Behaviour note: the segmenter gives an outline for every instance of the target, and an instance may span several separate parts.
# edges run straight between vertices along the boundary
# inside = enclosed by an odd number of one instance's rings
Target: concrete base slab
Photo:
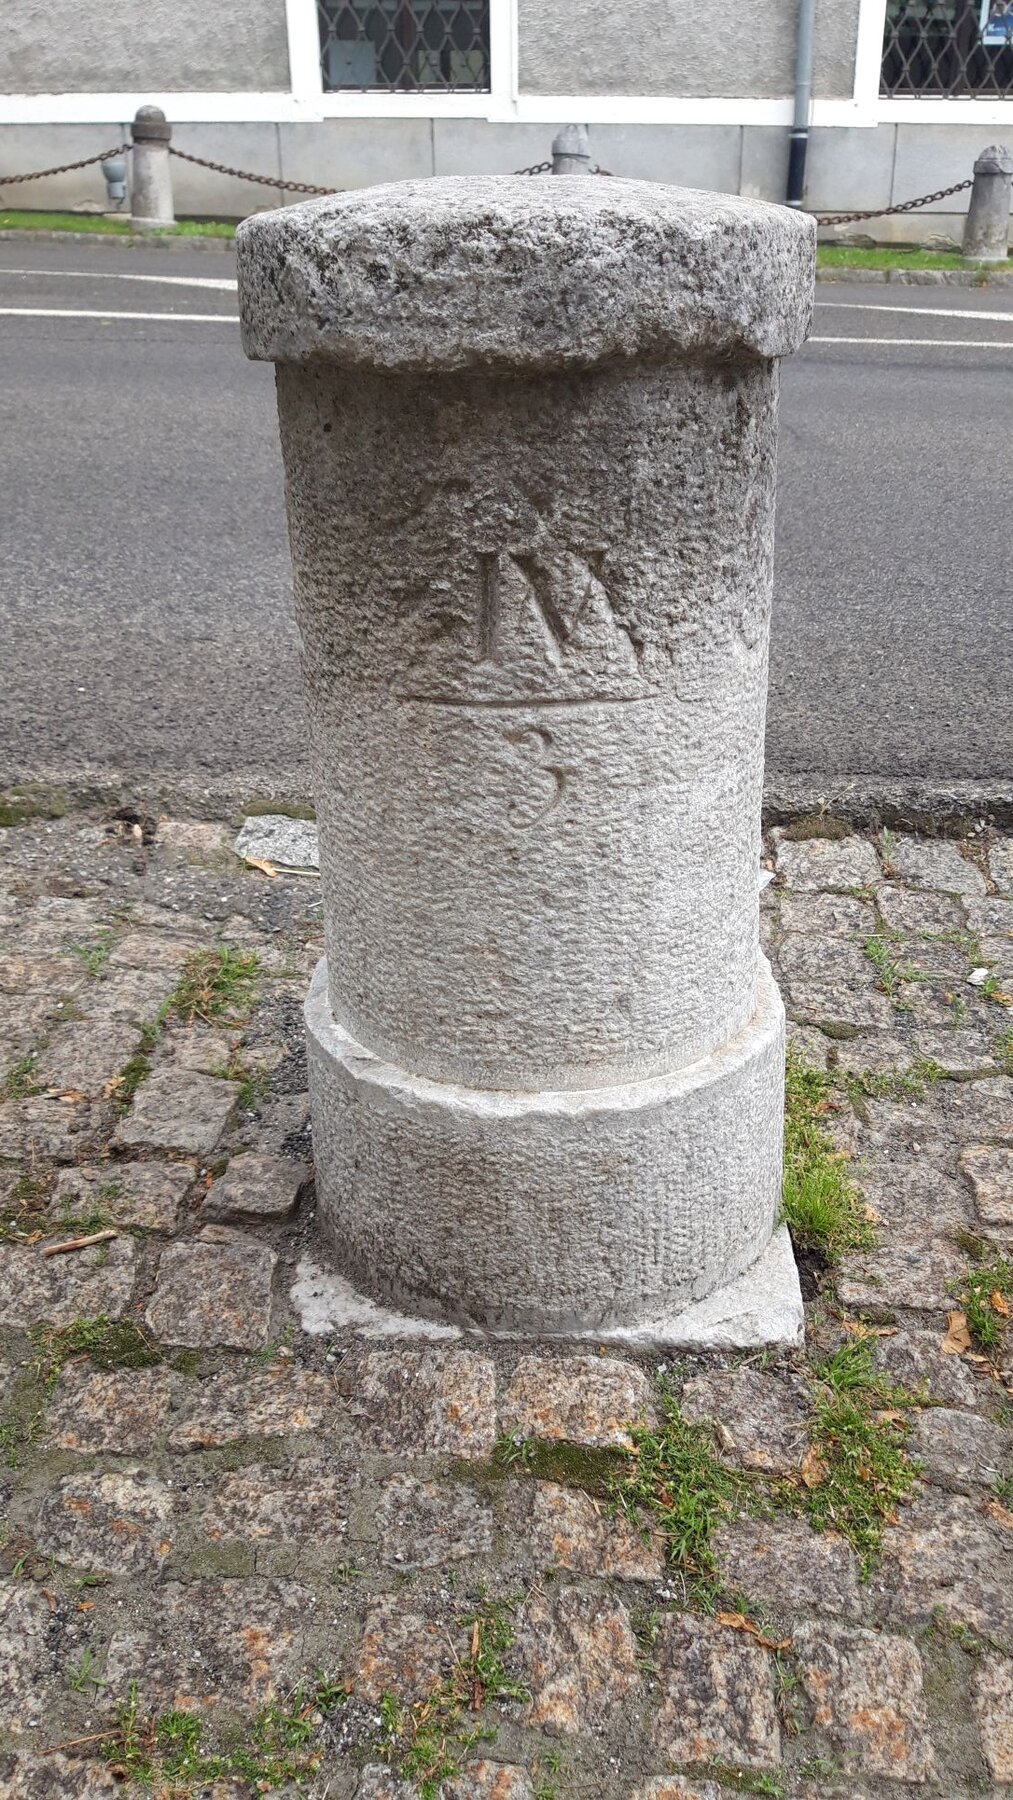
[[[562,1335],[573,1341],[603,1343],[633,1351],[720,1350],[793,1347],[802,1341],[804,1320],[801,1292],[788,1229],[781,1225],[752,1267],[705,1299],[670,1315],[632,1328]],[[359,1293],[342,1277],[304,1258],[298,1265],[290,1296],[304,1332],[321,1337],[347,1329],[366,1339],[422,1339],[438,1341],[484,1338],[498,1340],[518,1335],[507,1331],[469,1331],[396,1312]]]

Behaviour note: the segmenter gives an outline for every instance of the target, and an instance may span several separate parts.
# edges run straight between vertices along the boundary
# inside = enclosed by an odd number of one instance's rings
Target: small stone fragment
[[[237,1083],[170,1068],[164,1071],[157,1071],[141,1084],[129,1112],[119,1125],[114,1141],[118,1147],[174,1150],[200,1156],[210,1155],[232,1118],[239,1092]]]
[[[457,1657],[463,1658],[467,1648],[467,1631],[444,1612],[428,1617],[410,1610],[402,1597],[385,1596],[369,1609],[359,1644],[356,1669],[355,1692],[368,1700],[377,1701],[387,1692],[408,1703],[424,1698],[450,1671]]]
[[[615,1359],[588,1355],[562,1358],[527,1356],[520,1359],[500,1405],[500,1429],[514,1437],[566,1441],[591,1447],[633,1447],[629,1427],[632,1423],[653,1423],[656,1417],[651,1388],[641,1368]]]
[[[971,1189],[979,1219],[984,1223],[994,1225],[1013,1225],[1013,1149],[969,1144],[961,1150],[959,1158],[960,1167]]]
[[[653,1734],[658,1748],[675,1762],[700,1763],[713,1758],[739,1768],[762,1769],[777,1767],[781,1759],[781,1743],[770,1654],[746,1634],[720,1625],[712,1619],[670,1613],[663,1618],[655,1648],[662,1699]]]
[[[370,1351],[363,1355],[353,1373],[348,1403],[354,1419],[356,1435],[364,1447],[383,1452],[401,1452],[414,1456],[441,1454],[481,1460],[491,1455],[495,1440],[495,1373],[492,1361],[476,1352],[427,1348],[422,1350]]]
[[[243,1349],[258,1349],[269,1340],[272,1278],[277,1257],[266,1247],[248,1240],[220,1244],[197,1242],[171,1244],[161,1255],[155,1290],[146,1310],[146,1322],[157,1338],[168,1343],[197,1348],[221,1346]]]
[[[803,1683],[813,1707],[813,1723],[859,1772],[901,1781],[919,1783],[935,1776],[935,1760],[928,1732],[922,1688],[922,1665],[916,1647],[907,1639],[842,1625],[803,1623],[794,1632],[794,1647]]]
[[[1013,1434],[990,1421],[973,1414],[941,1408],[930,1408],[918,1414],[908,1447],[911,1454],[923,1463],[925,1476],[939,1485],[963,1491],[976,1486],[992,1488],[1000,1477],[1008,1473],[1013,1455]]]
[[[937,937],[966,930],[966,917],[960,901],[947,894],[916,891],[884,884],[878,891],[877,902],[885,924],[890,931],[918,936]]]
[[[1013,1659],[991,1655],[978,1664],[972,1677],[972,1693],[975,1712],[988,1768],[996,1783],[1013,1783]]]
[[[885,1532],[881,1558],[870,1574],[868,1589],[880,1615],[887,1623],[928,1623],[938,1613],[948,1621],[1001,1641],[1013,1638],[1013,1530],[1004,1523],[1003,1508],[996,1514],[978,1497],[944,1496],[929,1489],[919,1494]]]
[[[805,1384],[796,1377],[779,1377],[746,1367],[702,1375],[685,1384],[679,1402],[681,1414],[689,1423],[710,1423],[714,1426],[723,1458],[743,1469],[787,1474],[796,1469],[808,1442],[807,1424],[810,1410]]]
[[[376,1515],[380,1561],[390,1566],[410,1568],[438,1568],[448,1562],[492,1552],[492,1511],[487,1502],[464,1485],[426,1481],[407,1475],[396,1475],[384,1485]]]
[[[572,1734],[587,1730],[600,1730],[602,1721],[617,1713],[631,1698],[639,1696],[642,1686],[638,1665],[638,1647],[625,1609],[613,1599],[565,1587],[550,1601],[541,1591],[532,1591],[517,1618],[514,1650],[523,1681],[532,1697],[523,1712],[527,1724]]]
[[[282,870],[312,873],[319,873],[319,850],[317,826],[314,821],[279,815],[264,814],[247,818],[235,842],[235,852],[244,862],[265,861]]]
[[[504,1501],[504,1514],[512,1548],[523,1548],[525,1559],[539,1571],[558,1567],[573,1573],[649,1582],[660,1581],[664,1571],[664,1551],[659,1539],[643,1533],[622,1514],[610,1518],[586,1493],[551,1482],[520,1480],[509,1485]]]
[[[445,1783],[441,1791],[442,1800],[534,1800],[534,1790],[526,1770],[521,1766],[481,1759],[465,1765],[456,1776]]]
[[[781,838],[777,841],[776,858],[777,870],[790,890],[844,890],[877,886],[884,878],[873,846],[863,837],[852,835],[841,839],[813,838],[796,842]]]
[[[134,1246],[130,1238],[121,1238],[71,1254],[47,1258],[41,1255],[42,1245],[27,1247],[0,1244],[0,1324],[26,1329],[42,1323],[62,1327],[79,1318],[121,1318],[129,1303],[134,1283]]]
[[[173,1498],[170,1490],[155,1477],[135,1468],[112,1473],[72,1475],[58,1482],[46,1496],[41,1507],[37,1541],[40,1551],[72,1566],[100,1572],[125,1573],[153,1570],[161,1566],[172,1547]]]
[[[949,893],[976,896],[985,894],[986,886],[981,872],[971,860],[963,855],[956,841],[941,838],[927,839],[903,835],[892,836],[885,855],[892,869],[902,880],[917,887],[934,889]]]
[[[44,1677],[55,1670],[55,1659],[48,1643],[51,1615],[49,1603],[40,1589],[25,1581],[0,1582],[0,1725],[4,1730],[21,1731],[40,1704],[40,1687]]]
[[[107,1655],[105,1673],[109,1701],[125,1700],[134,1680],[152,1709],[203,1710],[221,1705],[254,1710],[290,1688],[307,1673],[302,1639],[316,1608],[315,1596],[305,1587],[292,1581],[228,1580],[221,1582],[172,1583],[158,1588],[142,1611],[141,1622],[114,1634]]]
[[[843,1261],[837,1285],[838,1296],[846,1306],[868,1310],[906,1308],[913,1310],[943,1312],[951,1305],[954,1289],[964,1275],[965,1263],[953,1245],[942,1239],[913,1237],[884,1242],[868,1255],[849,1257]]]
[[[932,1400],[962,1409],[974,1408],[989,1398],[988,1390],[960,1358],[942,1353],[943,1320],[939,1327],[901,1330],[888,1337],[874,1340],[872,1348],[873,1363],[894,1383],[913,1393],[924,1387]]]
[[[284,1472],[262,1463],[223,1475],[201,1510],[201,1531],[210,1540],[305,1542],[317,1545],[340,1541],[346,1536],[349,1498],[349,1470],[336,1470],[309,1460],[294,1463]]]
[[[780,1514],[769,1520],[742,1518],[720,1525],[714,1537],[714,1548],[726,1592],[747,1594],[750,1599],[792,1619],[814,1612],[851,1618],[858,1616],[860,1608],[859,1572],[856,1554],[846,1539],[832,1532],[817,1533],[804,1521]]]
[[[170,1406],[171,1374],[163,1366],[119,1371],[99,1371],[83,1360],[69,1363],[62,1371],[47,1413],[48,1440],[57,1448],[82,1453],[113,1452],[122,1454],[147,1452],[163,1430]]]
[[[988,861],[991,877],[1000,894],[1013,899],[1013,837],[1004,837],[994,843],[989,852]]]
[[[117,1223],[167,1233],[176,1230],[181,1203],[198,1170],[194,1162],[129,1162],[120,1160],[100,1164],[82,1165],[59,1171],[53,1198],[53,1209],[73,1215],[97,1209]]]
[[[65,1101],[56,1096],[33,1096],[0,1104],[0,1157],[12,1160],[33,1160],[40,1157],[59,1162],[73,1161],[89,1150],[101,1128],[101,1114],[96,1104]]]
[[[75,1021],[54,1034],[41,1056],[34,1075],[38,1084],[48,1088],[80,1092],[90,1097],[99,1097],[118,1076],[135,1051],[139,1041],[139,1029],[125,1019]]]
[[[181,1387],[180,1410],[169,1435],[169,1447],[178,1450],[203,1449],[243,1439],[271,1438],[320,1431],[333,1399],[333,1384],[328,1377],[302,1369],[290,1359],[278,1358],[269,1367],[228,1370],[204,1380],[188,1382]]]
[[[214,1182],[200,1208],[200,1218],[204,1220],[225,1221],[249,1220],[269,1222],[286,1218],[294,1209],[299,1192],[310,1172],[309,1165],[278,1156],[248,1152],[231,1158],[226,1172]]]
[[[123,1787],[104,1762],[59,1754],[42,1755],[26,1752],[14,1759],[9,1775],[0,1764],[0,1800],[122,1800]]]

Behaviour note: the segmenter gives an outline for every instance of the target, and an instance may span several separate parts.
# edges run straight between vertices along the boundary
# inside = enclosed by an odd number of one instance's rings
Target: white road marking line
[[[164,312],[111,311],[75,309],[0,307],[0,316],[16,316],[46,318],[81,318],[107,320],[124,320],[190,322],[219,322],[238,323],[238,316],[226,314],[199,314]]]
[[[810,336],[806,341],[812,344],[830,344],[864,346],[872,345],[929,348],[951,348],[989,350],[1013,350],[1013,341],[980,339],[974,340],[957,340],[920,338],[826,336]]]
[[[52,277],[91,280],[117,280],[175,285],[216,290],[237,291],[236,279],[109,271],[76,271],[57,269],[33,269],[0,267],[0,277],[5,275],[28,276],[48,279]]]
[[[840,310],[855,310],[896,313],[930,317],[1013,323],[1013,312],[970,309],[932,308],[898,304],[892,305],[881,303],[863,303],[817,300],[816,307]]]

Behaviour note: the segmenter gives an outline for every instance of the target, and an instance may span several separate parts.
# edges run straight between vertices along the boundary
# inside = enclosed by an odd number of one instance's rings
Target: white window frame
[[[746,96],[683,98],[631,95],[521,95],[518,90],[518,0],[490,0],[490,91],[475,93],[323,92],[316,0],[285,0],[291,86],[284,90],[245,92],[112,92],[0,96],[0,124],[105,124],[129,121],[142,103],[161,106],[172,123],[296,123],[338,118],[474,118],[496,123],[684,125],[787,126],[792,123],[792,95],[763,99]],[[849,98],[815,98],[810,114],[813,127],[874,127],[881,123],[931,124],[946,123],[1013,129],[1013,102],[881,97],[879,91],[886,0],[860,0],[854,87]]]

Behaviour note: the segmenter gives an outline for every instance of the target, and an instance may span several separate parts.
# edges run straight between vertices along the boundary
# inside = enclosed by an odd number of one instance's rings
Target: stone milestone
[[[306,1007],[320,1216],[344,1274],[374,1297],[416,1313],[520,1333],[667,1335],[665,1323],[758,1265],[779,1216],[784,1011],[758,943],[757,877],[771,567],[778,360],[804,340],[812,302],[814,231],[808,218],[759,203],[632,182],[436,179],[361,191],[247,220],[237,238],[246,354],[275,362],[296,594],[314,751],[326,944]],[[792,1335],[802,1318],[789,1262],[775,1336]]]

